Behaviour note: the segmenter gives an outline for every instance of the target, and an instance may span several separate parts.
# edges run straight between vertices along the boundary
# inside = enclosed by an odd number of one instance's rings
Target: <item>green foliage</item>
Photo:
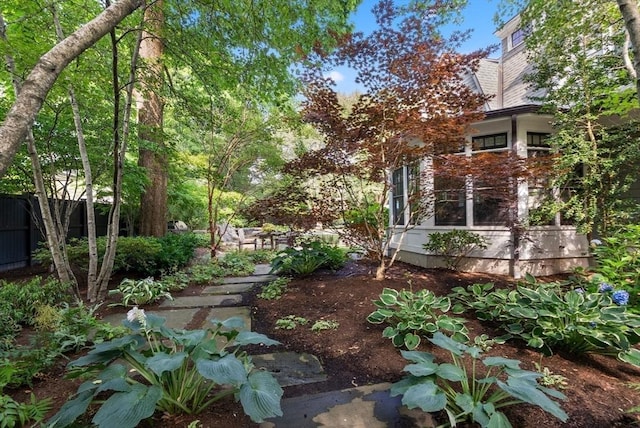
[[[555,374],[551,371],[548,367],[542,366],[541,362],[534,362],[535,367],[537,372],[541,374],[541,376],[538,381],[542,386],[554,388],[559,389],[565,389],[567,386],[567,378],[561,375]]]
[[[224,269],[224,276],[242,276],[251,275],[255,269],[255,265],[251,260],[247,253],[243,252],[235,251],[226,253],[218,262],[220,266]]]
[[[92,423],[103,428],[117,426],[124,428],[135,428],[140,421],[149,417],[157,410],[171,414],[185,413],[197,414],[223,397],[234,395],[241,403],[245,412],[255,422],[261,422],[266,418],[282,415],[280,401],[283,391],[269,372],[255,370],[250,357],[240,347],[255,344],[273,345],[279,343],[260,334],[241,330],[243,323],[241,319],[211,320],[213,327],[200,330],[176,330],[166,327],[164,318],[133,308],[127,315],[125,326],[131,330],[129,335],[96,345],[88,354],[70,363],[71,376],[94,377],[81,385],[76,394],[48,423],[62,428],[70,425],[81,415],[85,413],[92,402],[99,403],[100,407],[93,417]],[[114,361],[121,359],[135,370],[130,370]]]
[[[46,305],[53,305],[62,303],[72,298],[68,285],[62,283],[52,278],[43,280],[38,276],[26,282],[0,282],[0,349],[6,349],[10,347],[21,325],[33,325],[39,307]]]
[[[8,395],[0,393],[0,428],[10,428],[28,426],[33,423],[37,423],[43,420],[44,416],[52,408],[50,399],[39,400],[31,393],[30,403],[20,403],[14,400]]]
[[[287,316],[276,320],[275,327],[277,329],[281,329],[292,330],[301,325],[305,325],[309,322],[306,318],[293,315],[289,315]]]
[[[116,250],[113,272],[127,272],[149,276],[159,275],[164,272],[173,272],[184,266],[192,259],[195,248],[202,245],[202,237],[193,233],[183,233],[177,234],[171,233],[159,238],[153,237],[119,237]],[[86,239],[72,239],[67,246],[69,262],[84,269],[88,268],[88,243]],[[51,264],[51,256],[47,248],[39,248],[34,254],[34,258],[45,264]],[[106,246],[106,237],[100,237],[97,241],[98,256],[101,260],[104,255]]]
[[[274,250],[266,249],[256,249],[258,250],[244,252],[252,263],[257,264],[261,264],[270,263],[276,255],[276,253]]]
[[[168,275],[163,275],[160,280],[166,287],[167,291],[172,292],[179,291],[183,290],[188,287],[190,280],[188,273],[184,271],[178,271]]]
[[[486,238],[476,233],[465,230],[456,229],[446,232],[434,232],[429,235],[429,241],[422,246],[426,250],[443,257],[446,267],[449,269],[457,270],[464,257],[465,259],[475,248],[486,249],[489,242]]]
[[[421,336],[431,336],[441,330],[451,332],[456,339],[463,341],[469,340],[464,318],[448,316],[446,313],[451,309],[451,302],[449,297],[440,297],[428,290],[424,289],[414,292],[407,290],[399,291],[385,287],[379,299],[373,302],[378,309],[367,317],[367,321],[374,324],[386,323],[391,324],[384,329],[383,336],[391,339],[395,347],[403,346],[410,350],[414,349],[421,343]]]
[[[155,301],[166,298],[172,301],[172,297],[168,290],[168,285],[160,281],[155,281],[152,277],[148,277],[140,280],[128,279],[123,279],[117,288],[109,291],[109,295],[116,294],[122,294],[122,300],[121,304],[125,306],[136,305],[142,305],[155,302]]]
[[[483,427],[512,427],[506,415],[498,410],[504,407],[521,403],[528,403],[539,407],[564,422],[569,418],[554,399],[565,399],[564,394],[538,384],[537,379],[541,377],[540,373],[520,369],[520,361],[498,357],[489,357],[481,359],[482,352],[479,348],[462,344],[437,331],[430,341],[437,346],[450,352],[453,362],[437,364],[433,355],[427,352],[401,351],[404,358],[412,362],[403,369],[410,374],[391,386],[391,396],[402,395],[402,403],[411,409],[417,407],[426,412],[437,412],[443,410],[447,413],[449,426],[456,426],[457,422],[465,421],[474,422]],[[484,377],[480,377],[480,362],[487,368]],[[498,390],[491,389],[495,385]]]
[[[257,296],[262,299],[269,300],[279,299],[286,291],[287,286],[290,281],[290,278],[284,277],[280,277],[273,281],[272,281],[262,288],[262,291]]]
[[[630,305],[635,306],[638,304],[638,295],[640,291],[640,225],[629,225],[618,230],[610,236],[602,238],[602,244],[593,246],[593,251],[596,261],[595,271],[603,277],[603,282],[611,283],[630,292]]]
[[[509,335],[521,338],[531,347],[540,349],[549,354],[554,349],[563,349],[573,353],[596,353],[617,355],[621,360],[637,364],[638,353],[632,346],[640,341],[640,317],[628,311],[624,305],[615,305],[609,293],[594,293],[578,289],[563,290],[558,283],[537,284],[534,277],[528,276],[527,286],[519,285],[515,290],[503,289],[493,290],[493,284],[475,284],[466,288],[457,287],[452,290],[451,298],[463,306],[474,309],[478,319],[497,322]]]
[[[315,322],[311,325],[311,330],[315,332],[326,330],[335,330],[339,327],[339,323],[337,321],[333,320],[319,320]]]
[[[311,241],[309,242],[303,242],[297,247],[289,247],[278,253],[271,263],[271,272],[283,275],[303,276],[308,275],[321,268],[326,268],[336,270],[342,267],[346,262],[346,251],[339,247],[328,245],[319,241]]]
[[[204,264],[197,264],[192,266],[188,269],[187,273],[191,281],[197,284],[208,284],[212,282],[217,279],[222,278],[225,274],[225,270],[214,260],[213,262]]]

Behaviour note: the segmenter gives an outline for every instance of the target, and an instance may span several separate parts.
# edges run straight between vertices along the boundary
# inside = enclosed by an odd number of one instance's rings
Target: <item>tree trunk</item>
[[[640,12],[637,0],[617,0],[617,3],[624,20],[634,54],[634,59],[633,64],[636,76],[635,77],[637,96],[640,101]]]
[[[57,227],[52,212],[47,195],[40,162],[30,124],[23,138],[26,139],[28,151],[32,166],[34,183],[36,190],[36,194],[44,227],[44,234],[46,238],[48,248],[51,254],[54,266],[59,279],[63,282],[72,284],[79,299],[79,291],[77,288],[77,282],[70,268],[66,254],[65,240],[66,236],[66,229]],[[10,73],[11,73],[13,86],[17,100],[23,91],[23,85],[19,80],[15,68],[15,63],[11,55],[6,55],[5,60]],[[2,16],[0,13],[0,38],[6,41],[5,24]]]
[[[138,95],[139,135],[141,142],[139,153],[139,165],[146,169],[148,181],[141,197],[141,203],[140,234],[146,236],[164,236],[167,228],[167,156],[163,133],[163,101],[160,94],[163,82],[163,69],[162,65],[163,43],[160,36],[164,20],[162,0],[159,0],[146,9],[144,17],[145,23],[140,51],[140,56],[144,68],[140,75],[141,86]]]
[[[69,63],[94,44],[126,17],[144,4],[144,0],[120,0],[109,7],[94,19],[82,26],[75,32],[61,42],[57,44],[40,58],[24,82],[19,95],[0,126],[0,177],[4,174],[12,162],[18,149],[26,137],[49,91],[62,71]]]
[[[96,287],[98,259],[97,243],[95,221],[94,199],[93,190],[92,171],[87,150],[79,107],[73,86],[70,84],[68,88],[69,99],[72,109],[74,122],[80,155],[83,167],[85,187],[87,230],[87,234],[89,257],[89,263],[87,277],[87,289],[90,290]],[[62,41],[64,37],[63,31],[60,22],[55,3],[51,8],[58,42]]]

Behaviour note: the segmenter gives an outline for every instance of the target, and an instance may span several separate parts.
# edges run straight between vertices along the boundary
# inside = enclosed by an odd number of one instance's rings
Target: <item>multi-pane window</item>
[[[474,225],[506,225],[508,218],[508,207],[504,198],[498,190],[494,186],[478,181],[474,182],[473,220]]]
[[[501,148],[507,148],[507,133],[502,133],[496,134],[482,136],[472,137],[472,145],[474,150],[483,150]]]
[[[511,47],[515,47],[519,45],[524,42],[525,36],[525,31],[521,28],[519,28],[511,34]]]
[[[404,209],[405,205],[404,190],[404,168],[402,167],[393,171],[392,176],[392,182],[393,222],[394,225],[404,225]]]
[[[444,178],[436,176],[434,179],[435,205],[434,211],[435,225],[440,226],[450,225],[461,226],[466,226],[466,195],[464,181],[463,179],[454,179]]]
[[[547,133],[543,133],[527,132],[527,147],[540,147],[549,148],[550,146],[548,140],[551,134]]]
[[[419,224],[422,216],[420,207],[421,205],[421,195],[420,188],[421,184],[420,175],[420,162],[414,162],[407,166],[407,180],[409,203],[409,224]]]

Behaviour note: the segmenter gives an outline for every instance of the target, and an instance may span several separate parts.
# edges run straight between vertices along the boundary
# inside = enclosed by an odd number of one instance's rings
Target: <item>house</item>
[[[528,226],[523,234],[516,236],[515,228],[509,226],[501,206],[483,193],[484,188],[470,183],[455,190],[447,188],[447,183],[439,183],[437,179],[431,183],[434,199],[433,214],[413,225],[410,209],[404,209],[419,176],[417,163],[393,171],[390,213],[392,228],[390,247],[392,251],[397,250],[397,259],[413,264],[428,267],[442,266],[442,260],[434,254],[429,254],[423,247],[431,233],[448,231],[454,228],[464,229],[485,236],[489,241],[489,247],[483,250],[474,250],[461,267],[465,270],[498,273],[519,277],[528,272],[534,275],[545,275],[568,271],[577,266],[588,266],[590,253],[587,237],[576,233],[576,229],[558,214],[549,223],[538,226]],[[482,152],[512,151],[521,157],[542,156],[551,149],[545,144],[545,137],[553,132],[550,116],[540,113],[539,106],[531,101],[533,94],[523,79],[531,67],[527,60],[524,41],[525,36],[517,16],[496,32],[502,43],[500,59],[484,59],[476,73],[467,77],[467,83],[481,93],[494,96],[485,105],[486,116],[481,122],[473,124],[465,149],[458,155],[469,156]],[[530,210],[535,207],[537,197],[543,189],[534,183],[518,183],[516,209],[519,224],[527,224]],[[423,171],[429,160],[422,160],[420,167]],[[480,185],[490,187],[492,182]]]

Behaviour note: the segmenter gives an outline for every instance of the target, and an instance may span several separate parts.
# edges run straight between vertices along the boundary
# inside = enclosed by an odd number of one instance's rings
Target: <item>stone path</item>
[[[400,397],[389,397],[389,384],[379,384],[284,399],[281,404],[284,416],[271,419],[259,426],[263,428],[313,428],[317,427],[344,428],[423,427],[428,428],[436,426],[429,415],[418,411],[410,411],[400,404]],[[248,292],[255,287],[266,284],[278,277],[269,274],[269,265],[258,265],[253,275],[245,277],[225,278],[221,285],[206,286],[201,296],[179,296],[171,300],[165,300],[159,307],[156,313],[166,318],[166,325],[171,328],[181,329],[192,323],[196,314],[202,310],[209,311],[202,326],[195,328],[205,328],[210,319],[226,319],[233,316],[240,316],[245,322],[245,328],[251,330],[251,321],[250,308],[242,305],[243,298],[242,293]],[[257,368],[270,371],[283,387],[327,381],[327,377],[318,358],[307,353],[278,352],[264,355],[252,355],[253,361]],[[118,325],[125,316],[125,312],[106,317],[105,321]]]

